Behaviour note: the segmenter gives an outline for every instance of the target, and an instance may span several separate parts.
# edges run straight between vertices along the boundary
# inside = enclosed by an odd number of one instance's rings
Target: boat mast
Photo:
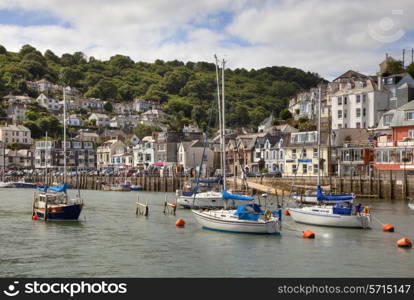
[[[66,100],[65,87],[63,87],[63,122],[64,126],[63,131],[63,143],[64,161],[64,183],[66,183],[67,170],[66,161]]]
[[[45,179],[46,183],[45,181],[45,186],[49,185],[48,184],[48,166],[47,159],[45,158],[45,164],[46,170]],[[46,144],[45,157],[47,157],[49,157],[48,150],[49,146],[48,148],[48,133],[46,130]]]
[[[225,98],[224,87],[225,89],[224,82],[225,60],[223,58],[222,63],[222,112],[222,144],[223,164],[223,189],[226,190],[226,161],[225,142]]]
[[[320,186],[320,155],[321,137],[321,96],[322,88],[321,90],[321,85],[319,86],[318,105],[318,123],[317,130],[318,128],[317,136],[317,140],[318,146],[317,144],[318,156],[318,170],[317,185]]]
[[[220,146],[220,166],[221,174],[223,177],[223,163],[222,146],[223,142],[222,127],[222,112],[221,108],[220,91],[219,74],[218,59],[216,55],[214,55],[216,63],[215,65],[216,67],[216,73],[217,93],[218,108],[219,118],[219,126]]]

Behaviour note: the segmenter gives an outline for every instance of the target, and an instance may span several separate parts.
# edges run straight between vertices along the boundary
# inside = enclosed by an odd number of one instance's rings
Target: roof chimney
[[[382,90],[382,74],[383,73],[379,72],[377,74],[377,86],[379,91]]]

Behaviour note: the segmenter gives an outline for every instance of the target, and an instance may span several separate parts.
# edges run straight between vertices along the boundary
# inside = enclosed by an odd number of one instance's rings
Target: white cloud
[[[59,54],[67,52],[82,51],[89,56],[105,59],[117,53],[128,55],[135,60],[153,61],[158,58],[162,59],[199,60],[212,61],[214,53],[225,55],[231,67],[256,68],[275,65],[292,66],[319,73],[329,78],[350,69],[371,73],[376,72],[379,61],[383,58],[385,49],[392,45],[397,50],[402,39],[388,45],[373,39],[369,32],[373,30],[381,36],[387,36],[399,30],[408,32],[413,30],[414,20],[410,14],[413,10],[414,4],[411,0],[390,1],[384,0],[367,0],[363,1],[351,0],[305,0],[252,1],[246,0],[204,0],[200,1],[178,0],[157,0],[145,1],[123,0],[114,1],[108,0],[57,0],[53,1],[43,0],[5,0],[0,2],[0,9],[22,9],[28,11],[44,11],[61,20],[61,24],[69,23],[70,27],[66,29],[63,25],[33,26],[0,25],[0,44],[11,50],[17,51],[24,44],[28,43],[43,51],[49,48]],[[227,26],[218,31],[211,28],[200,28],[201,24],[209,24],[215,27],[223,21],[218,17],[213,17],[221,12],[230,12],[234,17]],[[381,22],[386,16],[393,20],[393,28],[384,31]],[[225,43],[229,40],[249,42],[249,46],[243,46],[243,43]],[[402,9],[403,15],[393,15],[391,10]],[[409,47],[413,46],[412,42],[404,46]]]

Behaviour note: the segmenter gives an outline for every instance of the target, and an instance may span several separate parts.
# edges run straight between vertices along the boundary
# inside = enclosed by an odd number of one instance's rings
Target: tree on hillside
[[[113,105],[108,101],[104,103],[103,107],[105,111],[109,112],[113,112]]]
[[[0,56],[2,54],[6,54],[7,52],[6,48],[2,45],[0,45]]]
[[[284,120],[288,120],[292,118],[293,118],[293,117],[290,111],[286,108],[287,109],[284,109],[280,112],[279,117],[280,119]]]
[[[152,134],[154,132],[160,131],[160,129],[159,127],[143,124],[137,124],[137,125],[133,130],[134,134],[137,135],[138,138],[141,139],[146,136],[148,136]]]

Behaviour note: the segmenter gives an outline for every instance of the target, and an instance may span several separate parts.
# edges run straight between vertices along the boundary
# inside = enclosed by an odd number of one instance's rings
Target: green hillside
[[[207,62],[186,62],[157,60],[153,63],[135,62],[127,56],[116,55],[105,61],[86,56],[81,52],[59,56],[48,50],[43,53],[29,45],[24,45],[18,53],[8,52],[4,46],[0,46],[0,96],[10,93],[37,96],[36,92],[29,89],[25,84],[25,80],[38,80],[44,78],[54,83],[66,84],[78,88],[85,97],[94,97],[116,102],[131,101],[136,97],[157,101],[163,104],[166,112],[175,116],[174,124],[193,122],[204,128],[208,122],[210,108],[216,109],[216,101],[215,64]],[[300,91],[316,85],[322,79],[315,73],[306,72],[295,68],[273,66],[257,70],[235,69],[226,69],[226,90],[227,122],[231,127],[248,126],[255,126],[272,112],[277,117],[281,110],[286,107],[290,98]]]

